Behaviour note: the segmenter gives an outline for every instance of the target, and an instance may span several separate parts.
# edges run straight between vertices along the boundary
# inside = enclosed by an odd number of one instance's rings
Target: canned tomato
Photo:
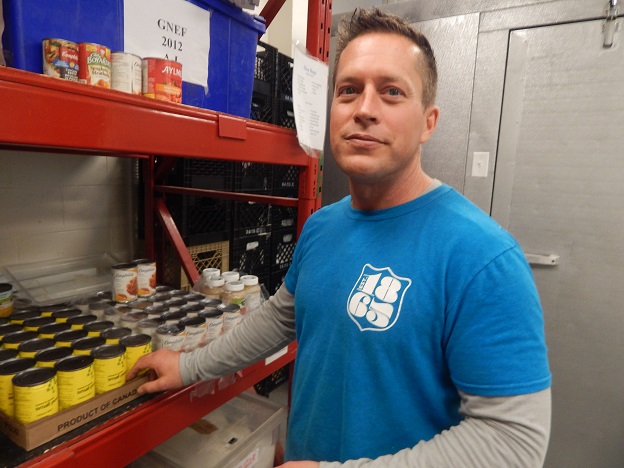
[[[58,412],[59,408],[58,399],[58,387],[57,383],[56,372],[53,368],[35,367],[17,373],[12,379],[14,399],[14,413],[15,419],[23,424],[27,424]]]
[[[0,283],[0,317],[6,317],[12,314],[14,305],[13,300],[13,286],[9,283]]]
[[[126,365],[125,346],[118,344],[106,344],[93,349],[91,354],[94,359],[95,383],[95,389],[97,395],[119,387],[125,383]]]
[[[93,43],[78,43],[79,57],[79,62],[78,77],[80,82],[99,87],[111,89],[111,58],[110,49],[105,46]]]
[[[138,295],[138,270],[136,264],[130,263],[123,263],[112,266],[114,300],[119,303],[129,303],[137,299]]]
[[[111,55],[111,85],[112,89],[136,95],[141,95],[142,91],[142,67],[141,58],[137,55],[124,52],[113,52]]]
[[[43,74],[72,81],[78,81],[79,63],[79,53],[78,44],[63,39],[53,38],[42,40],[43,64]]]
[[[70,356],[57,361],[54,366],[57,374],[59,409],[61,410],[83,402],[95,396],[95,380],[93,363],[94,361],[93,357],[85,355],[80,355],[76,356]]]
[[[18,373],[35,365],[35,361],[33,359],[25,358],[13,358],[0,363],[0,412],[4,413],[10,417],[14,417],[14,397],[12,381],[13,377]]]
[[[156,290],[156,262],[149,259],[140,259],[132,261],[137,265],[138,285],[138,297],[148,297],[154,294]]]
[[[144,58],[142,61],[142,87],[144,96],[161,100],[178,103],[182,103],[182,64],[171,60],[156,58]]]

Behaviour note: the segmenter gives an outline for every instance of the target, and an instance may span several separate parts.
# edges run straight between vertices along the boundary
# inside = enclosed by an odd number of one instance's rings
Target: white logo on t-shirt
[[[368,330],[383,331],[392,327],[399,316],[404,295],[411,284],[410,279],[397,276],[389,267],[383,268],[376,268],[367,263],[363,269],[347,300],[347,310],[352,320],[357,324],[361,331]]]

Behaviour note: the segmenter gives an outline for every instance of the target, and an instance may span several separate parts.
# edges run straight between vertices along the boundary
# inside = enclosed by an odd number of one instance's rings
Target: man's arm
[[[336,463],[322,462],[319,468],[381,468],[385,467],[436,468],[503,468],[510,467],[537,468],[543,466],[549,440],[551,417],[551,395],[550,388],[542,391],[524,395],[500,397],[483,397],[459,392],[462,398],[460,413],[466,418],[460,424],[438,434],[432,440],[419,442],[415,447],[403,450],[395,454],[380,457],[374,460],[364,459],[348,461],[342,464]]]

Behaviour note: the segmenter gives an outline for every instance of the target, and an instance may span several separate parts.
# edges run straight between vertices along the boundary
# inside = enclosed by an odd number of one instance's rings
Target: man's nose
[[[379,97],[375,91],[369,88],[365,88],[360,95],[356,103],[355,118],[360,120],[377,123],[379,117]]]

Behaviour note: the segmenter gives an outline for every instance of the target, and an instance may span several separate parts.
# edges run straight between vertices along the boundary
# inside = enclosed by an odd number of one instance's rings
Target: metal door
[[[617,32],[614,47],[603,49],[603,21],[596,20],[512,31],[510,37],[492,207],[492,215],[517,238],[534,265],[533,269],[544,308],[547,340],[553,378],[553,424],[546,466],[551,468],[624,467],[624,74],[624,34]]]

